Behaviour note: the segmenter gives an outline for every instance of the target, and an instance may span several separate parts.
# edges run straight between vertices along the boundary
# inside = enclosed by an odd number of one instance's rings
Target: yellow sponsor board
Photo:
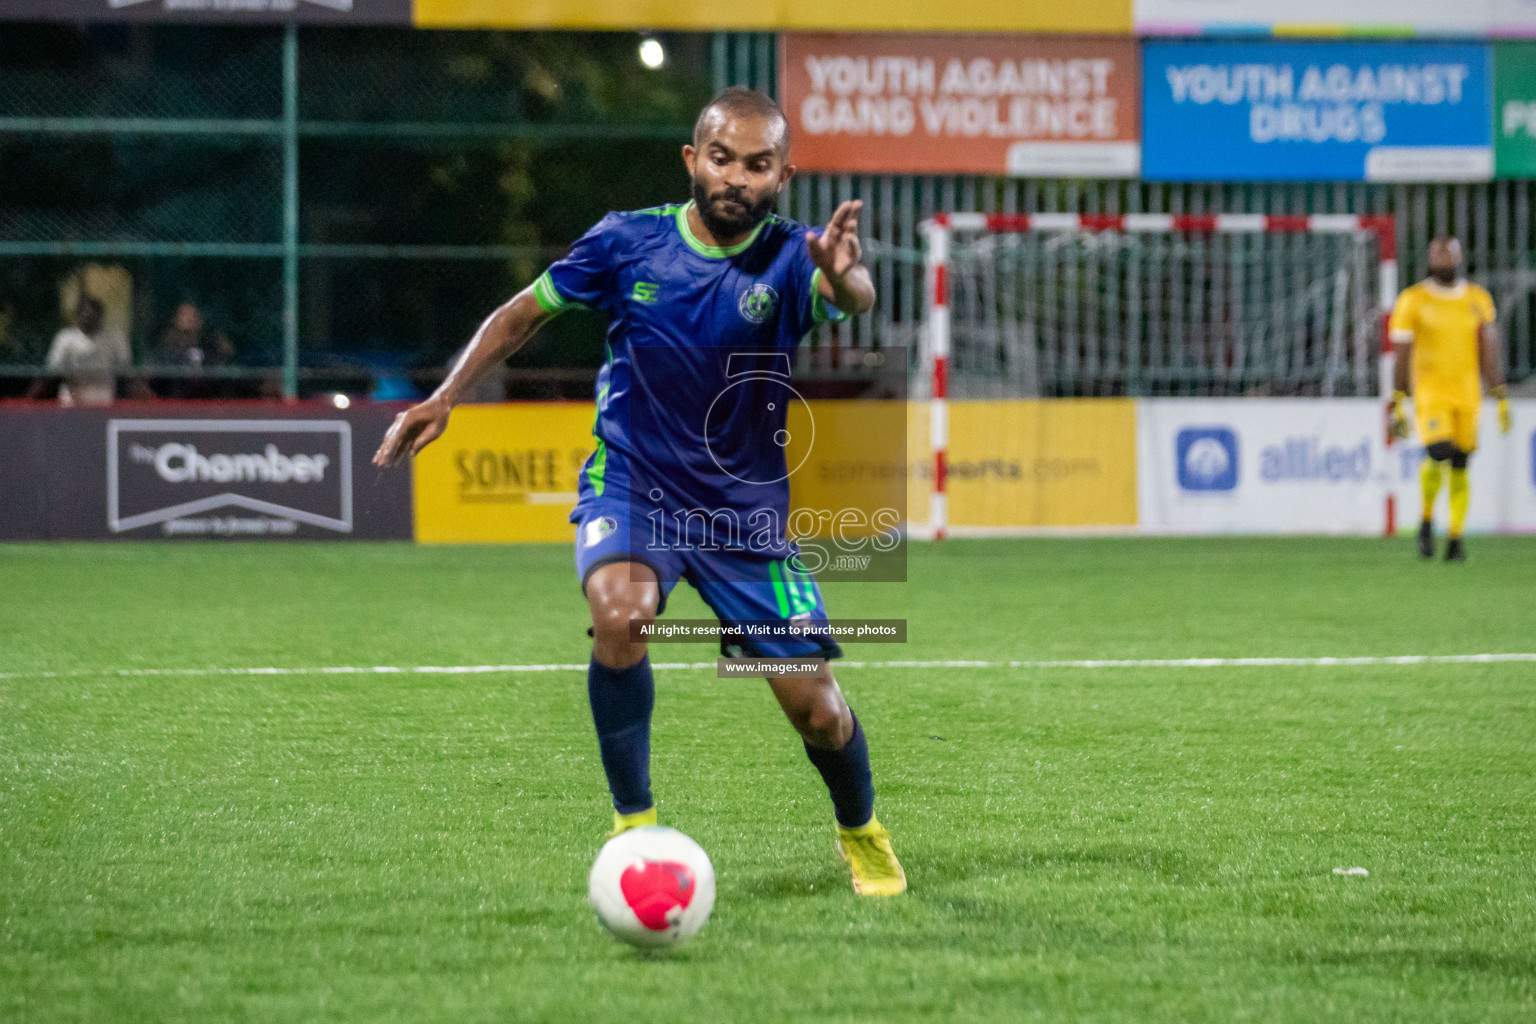
[[[876,6],[837,7],[817,0],[782,0],[756,5],[716,0],[415,0],[414,24],[426,28],[501,28],[759,30],[892,31],[1130,33],[1132,22],[1131,0],[981,0],[950,7],[927,0],[892,0]]]
[[[1132,526],[1136,524],[1135,403],[1129,399],[958,402],[950,403],[949,507],[952,526],[998,528]],[[593,406],[585,402],[462,406],[454,412],[448,432],[414,461],[414,497],[417,540],[443,543],[569,542],[574,534],[567,518],[576,498],[579,471],[592,449]],[[822,517],[795,521],[797,536],[869,536],[891,526],[889,509],[919,525],[927,522],[932,479],[927,402],[817,400],[790,409],[786,450],[792,507]]]
[[[789,478],[791,502],[791,532],[795,537],[871,536],[895,530],[906,519],[903,503],[907,487],[906,402],[897,400],[814,400],[791,405],[787,423],[786,466],[795,469]]]
[[[586,403],[467,405],[454,410],[448,431],[414,461],[414,496],[417,540],[438,543],[562,542],[572,540],[574,527],[566,521],[575,502],[580,470],[593,448],[591,432],[595,407]],[[799,536],[825,536],[833,533],[864,537],[900,523],[902,494],[905,483],[904,402],[818,401],[791,405],[787,425],[786,455],[793,508],[811,512],[794,522]]]
[[[1134,526],[1137,521],[1135,461],[1135,402],[1114,398],[1016,401],[951,401],[948,472],[949,516],[951,526],[1005,529],[1090,526]],[[914,524],[927,523],[933,479],[927,403],[913,403],[908,423],[909,473],[908,504]]]
[[[591,433],[595,407],[589,403],[529,403],[525,404],[465,405],[454,410],[447,432],[414,460],[414,503],[417,540],[432,543],[562,542],[572,540],[575,528],[566,520],[576,501],[579,471],[593,448]]]

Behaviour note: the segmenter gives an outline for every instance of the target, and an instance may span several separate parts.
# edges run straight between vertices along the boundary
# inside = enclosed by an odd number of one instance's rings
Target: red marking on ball
[[[665,931],[674,924],[676,919],[691,902],[696,891],[694,874],[689,867],[681,863],[666,861],[641,861],[626,868],[620,876],[620,888],[625,901],[643,925],[653,931]]]

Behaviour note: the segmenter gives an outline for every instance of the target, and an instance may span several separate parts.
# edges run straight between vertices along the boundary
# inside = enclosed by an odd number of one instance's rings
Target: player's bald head
[[[1462,249],[1460,241],[1454,236],[1442,235],[1431,240],[1428,250],[1428,265],[1431,275],[1439,281],[1448,284],[1454,282],[1460,270],[1462,262]]]
[[[1429,254],[1431,258],[1451,259],[1459,262],[1462,256],[1461,243],[1457,237],[1449,235],[1441,235],[1432,239],[1429,245]]]
[[[727,123],[735,120],[752,119],[764,121],[769,134],[769,143],[782,161],[787,161],[790,147],[790,131],[787,119],[778,103],[765,94],[743,87],[730,87],[720,93],[701,110],[694,127],[692,139],[695,149],[702,149],[707,141]]]

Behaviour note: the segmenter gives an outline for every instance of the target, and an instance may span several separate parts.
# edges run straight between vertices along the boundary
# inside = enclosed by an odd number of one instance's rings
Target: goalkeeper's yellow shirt
[[[1398,298],[1389,321],[1389,331],[1395,344],[1412,342],[1412,375],[1415,397],[1421,405],[1428,398],[1448,403],[1477,405],[1481,397],[1480,366],[1480,327],[1495,320],[1495,307],[1490,293],[1480,286],[1463,280],[1448,288],[1428,279],[1405,289]]]

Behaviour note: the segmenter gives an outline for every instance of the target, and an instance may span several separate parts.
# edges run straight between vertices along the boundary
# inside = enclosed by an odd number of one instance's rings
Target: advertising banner
[[[1399,529],[1413,530],[1421,511],[1419,468],[1424,449],[1414,440],[1385,448],[1382,403],[1368,399],[1153,399],[1137,402],[1138,502],[1142,530],[1154,533],[1342,534],[1377,535],[1384,529],[1387,488],[1395,495]],[[1512,402],[1514,427],[1509,435],[1499,433],[1494,402],[1486,402],[1479,422],[1479,447],[1470,462],[1471,503],[1467,527],[1470,531],[1536,531],[1536,401]],[[1447,491],[1442,488],[1436,523],[1443,534],[1447,520]]]
[[[567,519],[577,500],[580,471],[593,450],[594,406],[586,402],[463,406],[455,410],[447,433],[414,460],[414,487],[417,539],[433,543],[571,542],[576,528]],[[818,542],[826,557],[815,562],[818,574],[832,579],[847,567],[836,556],[870,554],[863,539],[883,535],[905,521],[905,401],[801,400],[791,404],[784,438],[792,521],[784,525],[802,545],[802,553]],[[879,559],[851,560],[859,579],[871,579],[871,572],[904,574],[904,546],[883,546]]]
[[[1536,43],[1501,43],[1494,46],[1494,111],[1495,174],[1502,178],[1536,177]]]
[[[1509,435],[1499,432],[1495,402],[1485,400],[1478,423],[1478,448],[1469,462],[1470,503],[1466,528],[1473,532],[1536,532],[1536,401],[1512,400],[1511,405],[1513,424]],[[1416,529],[1422,510],[1419,470],[1423,456],[1423,446],[1416,439],[1393,446],[1389,468],[1397,501],[1399,528],[1406,531]],[[1448,488],[1442,483],[1435,515],[1438,531],[1443,535],[1448,518]]]
[[[1304,36],[1410,36],[1477,37],[1489,35],[1529,35],[1536,26],[1536,4],[1529,0],[1474,0],[1456,4],[1441,0],[1352,0],[1348,5],[1324,0],[1134,0],[1135,31],[1139,35],[1264,34]]]
[[[1143,55],[1143,176],[1152,180],[1309,181],[1478,181],[1492,176],[1490,48],[1484,45],[1417,43],[1153,43],[1146,44]]]
[[[522,0],[415,0],[416,25],[431,28],[521,28],[753,30],[924,31],[1130,33],[1132,0],[973,0],[961,5],[945,6],[926,0],[893,0],[875,7],[830,5],[816,0],[782,0],[769,4],[747,4],[721,0]]]
[[[950,437],[947,485],[951,526],[959,533],[1013,532],[1039,528],[1134,527],[1137,521],[1136,402],[1124,398],[1038,401],[955,401],[950,404]],[[912,403],[908,429],[909,473],[908,506],[917,525],[926,524],[933,476],[927,403]]]
[[[1380,534],[1383,529],[1387,477],[1381,403],[1373,399],[1235,399],[1149,399],[1137,403],[1138,501],[1141,529],[1155,533],[1277,533]]]
[[[412,533],[408,474],[378,472],[368,462],[393,417],[393,408],[362,407],[344,412],[319,407],[306,411],[287,406],[217,407],[192,411],[138,404],[102,409],[15,408],[0,410],[0,434],[10,442],[0,448],[0,539],[408,539]]]
[[[792,130],[794,163],[808,170],[866,173],[942,173],[1134,177],[1139,167],[1139,111],[1136,43],[1132,40],[1005,36],[812,34],[792,33],[782,36],[780,90]]]
[[[416,536],[419,541],[439,543],[570,542],[576,528],[566,520],[576,502],[580,470],[594,447],[592,432],[595,408],[590,402],[468,405],[455,409],[447,432],[413,461]]]
[[[410,25],[412,18],[412,0],[0,0],[0,19],[50,21],[146,21],[246,23],[297,22],[340,24],[381,24]]]

